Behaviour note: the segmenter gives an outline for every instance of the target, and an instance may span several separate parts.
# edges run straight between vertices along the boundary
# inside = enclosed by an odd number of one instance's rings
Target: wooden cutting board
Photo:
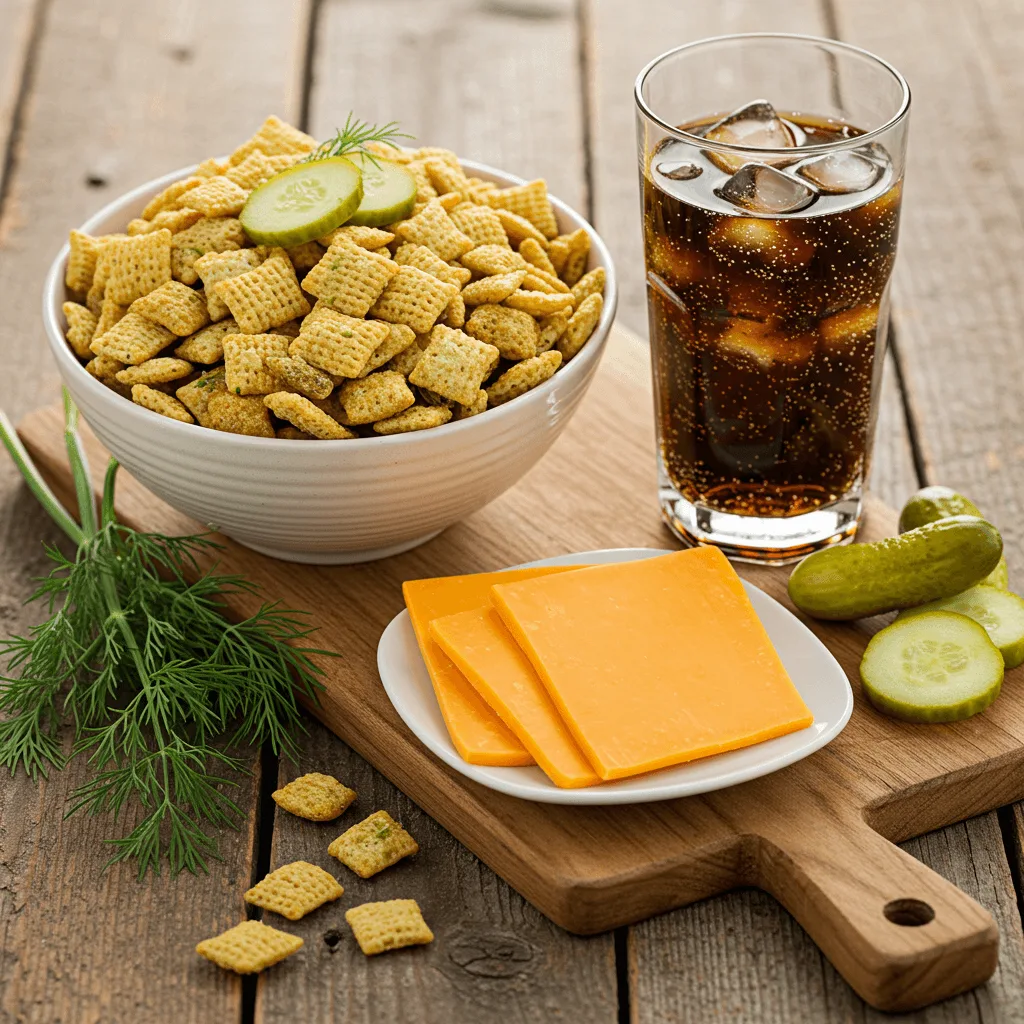
[[[857,706],[846,730],[826,749],[771,776],[704,796],[636,806],[564,807],[520,801],[474,784],[435,759],[407,730],[387,700],[376,670],[376,641],[403,604],[400,585],[405,579],[496,569],[565,552],[611,547],[676,546],[660,520],[656,501],[653,430],[646,349],[635,338],[617,331],[590,393],[573,422],[545,459],[503,498],[415,551],[372,564],[324,568],[277,562],[227,541],[221,560],[224,571],[244,574],[288,606],[315,610],[320,644],[341,654],[327,664],[326,692],[315,714],[552,920],[573,932],[593,934],[740,886],[758,886],[780,899],[863,998],[880,1009],[910,1009],[942,999],[984,981],[996,966],[998,932],[990,915],[976,902],[892,844],[1024,797],[1024,670],[1011,672],[999,701],[983,715],[956,725],[913,726],[885,718],[865,703],[856,684],[860,654],[877,621],[850,625],[809,623],[842,663],[857,691]],[[27,416],[18,429],[29,449],[62,495],[69,493],[60,410],[52,406]],[[139,529],[189,533],[197,527],[124,474],[116,503],[122,520]],[[740,566],[740,573],[786,604],[784,569]],[[870,504],[862,540],[895,532],[895,514],[879,504]],[[106,454],[89,435],[92,467],[99,483]],[[247,614],[254,604],[241,600],[235,611]]]

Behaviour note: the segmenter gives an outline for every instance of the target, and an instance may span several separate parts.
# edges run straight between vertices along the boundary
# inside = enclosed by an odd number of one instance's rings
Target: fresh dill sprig
[[[334,137],[323,142],[302,161],[307,162],[341,156],[356,152],[366,154],[370,160],[375,162],[376,153],[366,147],[369,143],[376,142],[395,149],[399,148],[396,139],[410,139],[414,137],[398,130],[398,122],[392,121],[382,126],[373,125],[355,118],[350,111],[343,128],[337,129]]]
[[[6,416],[0,410],[0,438],[43,507],[78,547],[73,558],[47,547],[53,567],[31,599],[45,603],[50,618],[24,635],[0,640],[0,656],[7,656],[6,673],[0,675],[0,763],[14,772],[19,766],[34,778],[65,766],[60,729],[69,722],[75,735],[70,757],[84,757],[95,774],[74,795],[68,815],[77,811],[142,814],[128,834],[108,841],[115,848],[110,863],[135,858],[141,877],[167,860],[172,872],[203,870],[218,850],[209,828],[237,825],[242,812],[223,790],[237,784],[225,774],[244,770],[242,762],[225,751],[236,744],[269,742],[273,750],[295,755],[294,729],[301,729],[299,699],[316,700],[320,670],[311,658],[329,653],[305,645],[313,630],[303,613],[268,603],[237,624],[225,619],[226,601],[234,595],[254,595],[259,588],[240,576],[217,575],[199,562],[220,546],[204,535],[172,536],[138,532],[118,522],[113,511],[117,461],[110,462],[98,511],[77,426],[78,411],[65,391],[65,441],[77,495],[80,523],[65,510],[41,477]]]

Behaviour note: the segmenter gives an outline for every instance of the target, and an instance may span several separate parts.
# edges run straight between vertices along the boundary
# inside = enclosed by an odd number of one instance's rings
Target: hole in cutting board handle
[[[884,916],[892,923],[900,926],[915,927],[927,924],[933,920],[935,916],[934,909],[926,902],[911,898],[891,900],[883,909]]]

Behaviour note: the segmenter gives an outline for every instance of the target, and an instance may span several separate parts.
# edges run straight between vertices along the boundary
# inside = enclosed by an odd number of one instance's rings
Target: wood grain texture
[[[296,923],[282,923],[289,931],[302,936],[306,944],[301,954],[261,979],[257,1021],[328,1021],[418,1023],[429,1020],[470,1021],[506,1020],[512,1024],[525,1024],[548,1019],[613,1024],[617,1016],[614,951],[610,935],[585,938],[569,935],[550,922],[368,764],[319,724],[313,722],[298,765],[282,765],[281,785],[308,770],[333,774],[359,793],[358,802],[334,823],[311,823],[278,810],[274,826],[273,868],[300,858],[318,864],[335,875],[346,889],[342,898]],[[372,959],[361,954],[344,919],[345,910],[366,901],[415,897],[436,937],[433,944]],[[420,845],[419,854],[368,880],[361,879],[326,853],[330,840],[377,809],[385,809],[404,824]],[[267,923],[276,924],[275,915],[264,915]]]
[[[614,545],[663,546],[665,534],[656,514],[650,471],[650,410],[645,349],[623,333],[613,338],[588,400],[547,459],[501,500],[414,552],[371,565],[327,568],[281,565],[229,544],[223,564],[244,573],[288,604],[318,608],[324,637],[346,657],[328,664],[328,687],[317,715],[546,914],[576,932],[596,931],[743,884],[764,886],[784,901],[863,996],[889,1008],[926,1003],[980,981],[992,965],[991,918],[925,867],[866,833],[859,815],[889,839],[905,839],[1022,796],[1024,773],[1008,770],[1022,758],[1022,695],[1012,682],[987,714],[954,726],[910,727],[874,713],[860,698],[848,728],[824,751],[774,775],[705,797],[632,807],[551,809],[484,790],[443,767],[411,738],[382,693],[375,671],[375,639],[401,605],[400,581],[412,577],[487,569],[566,551]],[[121,490],[120,512],[126,521],[177,532],[188,524],[129,480]],[[55,412],[42,410],[23,421],[23,436],[43,467],[60,470]],[[934,923],[915,929],[886,924],[880,913],[886,901],[920,893],[938,910]],[[870,625],[810,624],[853,673]],[[776,596],[784,595],[784,573],[764,567],[742,567],[742,573]],[[577,517],[542,520],[555,492],[581,495]],[[892,531],[893,516],[876,507],[865,527],[866,537]],[[950,960],[956,949],[978,948],[978,956]],[[841,882],[844,875],[859,882],[857,897]],[[621,412],[613,424],[605,413],[614,400]],[[834,870],[822,871],[821,856],[829,858]]]
[[[0,139],[5,136],[22,67],[32,67],[0,227],[0,277],[4,314],[0,323],[0,354],[19,370],[0,379],[0,403],[12,416],[57,393],[57,379],[44,343],[38,309],[44,271],[73,226],[117,194],[159,173],[226,148],[252,131],[271,110],[290,115],[298,108],[297,78],[305,3],[256,4],[235,0],[209,5],[193,0],[146,3],[49,0],[35,53],[16,52],[27,37],[28,3],[9,0],[0,6]],[[37,786],[22,775],[0,778],[0,1020],[50,1023],[54,1021],[210,1022],[238,1018],[241,983],[193,955],[194,944],[245,917],[238,894],[249,881],[258,778],[245,779],[235,797],[245,813],[242,831],[221,836],[222,857],[203,878],[137,880],[130,864],[102,872],[110,853],[103,840],[131,826],[130,818],[114,824],[107,817],[61,819],[72,791],[88,777],[77,765]],[[0,470],[0,623],[4,635],[25,631],[45,614],[40,606],[19,607],[45,566],[41,543],[57,541],[56,532],[4,458]]]

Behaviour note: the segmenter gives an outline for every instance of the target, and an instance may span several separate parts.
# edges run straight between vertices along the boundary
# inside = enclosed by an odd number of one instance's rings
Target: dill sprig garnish
[[[207,859],[218,855],[210,827],[237,826],[242,812],[222,789],[238,784],[221,773],[244,771],[243,762],[225,751],[228,746],[268,742],[276,752],[295,755],[294,729],[300,729],[299,696],[315,701],[320,671],[311,658],[330,653],[303,645],[313,630],[303,613],[266,602],[249,618],[234,624],[224,617],[229,597],[259,592],[246,578],[201,569],[200,560],[220,546],[204,535],[172,536],[136,531],[115,520],[114,493],[118,462],[110,460],[98,511],[77,426],[78,411],[65,391],[65,442],[77,496],[80,523],[64,508],[42,478],[6,416],[0,410],[0,437],[36,497],[77,548],[73,559],[49,545],[46,553],[54,565],[30,600],[44,601],[50,617],[27,634],[0,640],[0,656],[7,655],[7,673],[0,675],[0,763],[14,772],[20,767],[34,778],[66,765],[61,743],[61,726],[71,724],[74,740],[70,756],[86,758],[94,777],[74,793],[68,816],[79,810],[118,816],[132,806],[142,817],[126,835],[108,840],[115,852],[109,863],[135,858],[141,877],[167,860],[172,872],[206,870]]]
[[[341,156],[356,152],[363,153],[374,163],[377,155],[367,148],[368,143],[375,142],[397,149],[398,145],[394,140],[401,138],[412,140],[413,136],[398,130],[398,122],[392,121],[382,126],[373,125],[355,118],[351,111],[347,117],[344,127],[336,130],[335,136],[323,142],[302,161],[307,162]]]

